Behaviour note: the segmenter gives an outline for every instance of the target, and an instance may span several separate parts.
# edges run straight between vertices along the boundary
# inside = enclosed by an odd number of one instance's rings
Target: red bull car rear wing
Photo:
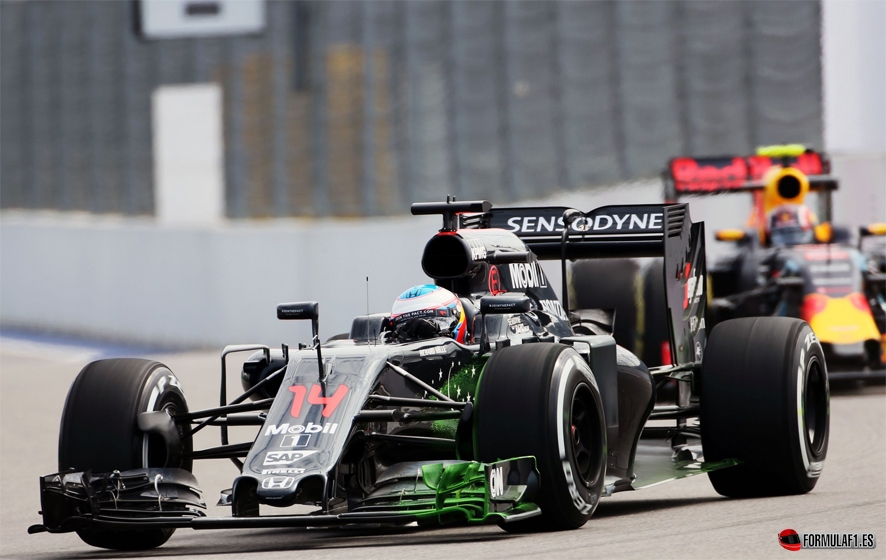
[[[830,176],[830,162],[826,154],[810,150],[806,150],[799,154],[778,156],[774,155],[729,156],[713,157],[678,157],[671,159],[663,174],[666,201],[676,201],[682,195],[701,195],[759,190],[764,188],[766,175],[774,167],[792,167],[808,175],[811,190],[835,190],[839,187],[836,178]]]

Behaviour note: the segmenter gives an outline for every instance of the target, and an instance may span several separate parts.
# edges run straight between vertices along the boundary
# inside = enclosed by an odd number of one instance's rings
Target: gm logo
[[[286,489],[291,487],[294,483],[295,479],[292,477],[266,477],[262,482],[262,489]]]
[[[502,467],[495,467],[490,470],[489,480],[490,490],[490,498],[496,498],[504,494],[503,469]]]

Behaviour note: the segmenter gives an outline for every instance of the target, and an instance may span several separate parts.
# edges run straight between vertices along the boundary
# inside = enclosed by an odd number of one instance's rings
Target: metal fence
[[[213,81],[223,85],[227,213],[232,218],[322,215],[383,215],[403,212],[413,200],[439,199],[447,194],[503,202],[658,174],[668,158],[681,153],[701,155],[747,152],[758,144],[788,142],[822,145],[820,6],[819,2],[609,1],[268,1],[266,31],[259,36],[143,41],[134,34],[134,2],[0,1],[0,207],[152,214],[151,92],[160,85]]]

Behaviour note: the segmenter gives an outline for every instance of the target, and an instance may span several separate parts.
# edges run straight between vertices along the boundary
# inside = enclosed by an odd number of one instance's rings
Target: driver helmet
[[[811,243],[815,241],[814,229],[815,223],[814,215],[805,205],[785,204],[776,207],[769,212],[766,223],[766,233],[771,245],[776,246],[788,246]]]
[[[465,311],[458,297],[447,289],[431,284],[413,286],[401,294],[394,303],[391,314],[390,323],[393,328],[415,318],[422,318],[434,323],[438,326],[441,334],[450,336],[460,343],[464,343],[466,339],[467,328]]]

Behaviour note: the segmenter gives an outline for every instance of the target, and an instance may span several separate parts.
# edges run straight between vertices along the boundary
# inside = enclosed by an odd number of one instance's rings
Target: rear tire
[[[825,361],[821,346],[807,323],[793,318],[757,317],[725,321],[713,329],[707,343],[702,368],[700,421],[705,462],[714,462],[732,458],[742,461],[740,465],[710,472],[709,477],[716,491],[722,495],[733,497],[789,495],[809,492],[818,480],[827,452],[829,432],[829,388]]]
[[[109,359],[90,363],[79,374],[69,390],[62,417],[59,442],[59,471],[70,469],[103,473],[143,468],[181,468],[191,472],[191,460],[180,460],[175,464],[169,464],[165,444],[158,436],[141,432],[137,426],[137,416],[143,412],[164,410],[171,415],[188,411],[187,403],[178,380],[166,366],[157,362],[139,359]],[[142,550],[158,547],[170,538],[175,529],[95,529],[87,527],[76,531],[83,541],[95,547],[120,550]],[[183,442],[181,452],[192,450],[192,441],[188,439]]]
[[[479,461],[488,462],[528,455],[534,456],[541,479],[540,491],[534,502],[542,509],[541,517],[501,525],[507,531],[557,530],[578,528],[586,523],[595,510],[602,492],[606,469],[606,437],[602,406],[598,388],[590,369],[579,354],[569,347],[561,344],[536,343],[504,348],[494,353],[486,365],[479,381],[474,411],[474,453]]]
[[[624,259],[577,260],[572,267],[571,274],[572,284],[570,310],[591,309],[616,309],[613,335],[618,344],[635,353],[638,347],[638,328],[642,323],[641,308],[638,304],[640,285],[639,267],[633,260]]]

